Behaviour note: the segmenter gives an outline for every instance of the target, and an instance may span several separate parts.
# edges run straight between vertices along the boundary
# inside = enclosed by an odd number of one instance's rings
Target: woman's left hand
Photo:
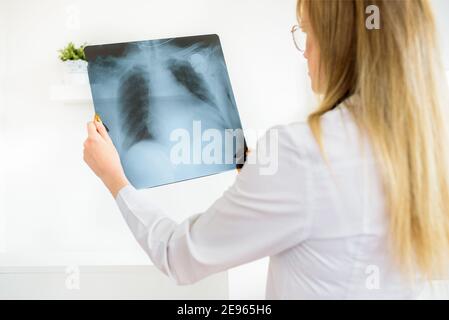
[[[108,132],[102,123],[98,121],[92,121],[87,124],[88,137],[84,143],[84,160],[94,172],[103,182],[110,191],[115,199],[121,188],[129,184],[120,161],[119,155],[109,136]]]

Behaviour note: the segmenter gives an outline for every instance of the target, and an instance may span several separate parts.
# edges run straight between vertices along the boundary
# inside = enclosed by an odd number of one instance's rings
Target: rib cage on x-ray
[[[124,74],[120,80],[119,99],[121,115],[125,120],[123,124],[123,129],[126,136],[125,146],[128,148],[134,144],[143,140],[152,140],[150,123],[151,124],[150,86],[151,84],[148,75],[148,71],[143,65],[136,65]],[[206,103],[211,105],[219,111],[215,99],[211,93],[205,80],[193,68],[189,62],[182,60],[170,59],[167,63],[168,68],[178,82],[186,88],[196,97]],[[223,123],[229,127],[231,125],[222,118]],[[229,100],[229,92],[226,95]]]
[[[223,132],[226,129],[241,129],[241,124],[228,76],[220,43],[216,35],[202,36],[136,42],[86,47],[86,53],[89,63],[89,76],[95,108],[109,128],[111,137],[118,150],[127,175],[135,187],[149,187],[212,174],[231,169],[236,167],[236,163],[216,165],[169,165],[170,148],[174,145],[168,138],[171,131],[178,128],[184,128],[192,134],[192,121],[201,120],[202,130],[213,128]],[[244,140],[244,146],[234,146],[233,153],[245,156],[246,144]],[[151,171],[156,165],[159,169]],[[154,171],[160,171],[158,176]]]

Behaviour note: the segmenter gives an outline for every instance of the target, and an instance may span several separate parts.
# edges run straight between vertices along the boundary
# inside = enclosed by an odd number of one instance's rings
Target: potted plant
[[[84,84],[88,83],[87,68],[87,63],[84,51],[85,44],[78,47],[75,46],[73,42],[69,42],[69,44],[64,48],[58,51],[59,53],[59,59],[63,62],[65,71],[64,72],[64,82],[67,84]]]

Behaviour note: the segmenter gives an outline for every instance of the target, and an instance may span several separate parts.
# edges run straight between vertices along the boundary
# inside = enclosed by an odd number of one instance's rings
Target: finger
[[[98,132],[105,140],[110,141],[110,138],[108,133],[103,123],[99,121],[94,121],[96,128]]]
[[[98,135],[97,129],[93,121],[87,123],[88,136],[91,137],[97,137]]]

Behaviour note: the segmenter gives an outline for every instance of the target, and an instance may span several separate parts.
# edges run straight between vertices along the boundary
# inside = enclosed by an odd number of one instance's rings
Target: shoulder
[[[309,125],[306,121],[296,121],[286,124],[276,125],[269,128],[262,137],[258,140],[257,147],[264,147],[272,142],[276,141],[280,157],[293,157],[314,163],[321,162],[323,159],[322,154],[317,141]],[[360,133],[349,111],[344,106],[340,106],[328,112],[321,117],[321,138],[325,152],[330,157],[336,160],[356,155],[359,151]]]
[[[248,157],[249,161],[257,159],[259,163],[264,161],[264,156],[276,161],[278,165],[287,168],[297,167],[320,166],[324,164],[324,157],[316,138],[313,133],[309,125],[306,121],[294,121],[287,124],[280,124],[269,127],[261,137],[257,141],[256,150],[257,155],[253,154]],[[320,136],[325,154],[328,160],[335,164],[342,162],[349,163],[347,162],[359,158],[362,146],[364,142],[358,128],[349,111],[344,105],[340,106],[328,112],[321,117],[320,122],[321,133]]]
[[[263,147],[271,142],[276,142],[279,150],[290,155],[303,156],[308,153],[308,149],[313,138],[312,133],[306,121],[296,121],[286,124],[282,124],[271,126],[258,141],[257,147]]]

